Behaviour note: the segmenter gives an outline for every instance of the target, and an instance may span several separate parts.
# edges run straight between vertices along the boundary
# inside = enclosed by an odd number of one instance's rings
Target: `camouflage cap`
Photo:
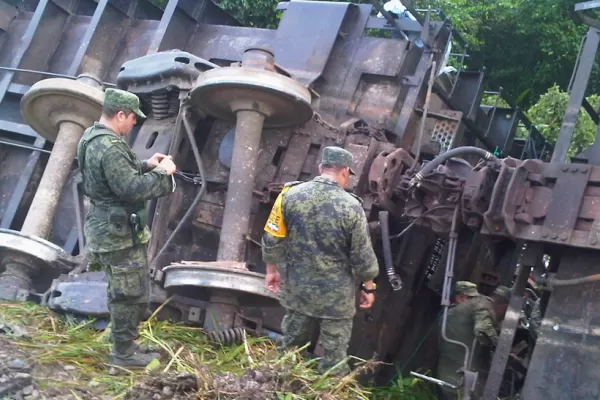
[[[496,288],[494,292],[494,295],[501,297],[507,300],[507,301],[510,300],[511,294],[511,289],[507,288],[509,287],[503,286],[501,285]]]
[[[479,294],[477,289],[477,285],[471,282],[467,281],[457,281],[455,287],[455,293],[457,294],[461,294],[472,297],[480,295]]]
[[[321,164],[330,166],[335,167],[350,168],[350,173],[355,176],[355,174],[351,167],[352,159],[353,158],[352,153],[342,148],[333,146],[323,148],[322,155]]]
[[[142,118],[146,118],[146,116],[140,109],[140,102],[138,96],[132,93],[123,90],[117,89],[106,89],[105,94],[104,105],[117,108],[128,109],[135,113],[138,116]]]

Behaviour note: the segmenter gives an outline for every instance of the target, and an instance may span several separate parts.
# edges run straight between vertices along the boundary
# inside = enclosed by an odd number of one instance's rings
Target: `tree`
[[[471,57],[466,64],[474,69],[484,64],[487,69],[487,87],[491,90],[497,90],[501,85],[508,98],[521,100],[522,105],[531,105],[537,97],[543,94],[555,83],[565,90],[572,74],[580,42],[588,27],[574,19],[573,11],[575,6],[580,0],[417,0],[416,3],[420,8],[433,7],[442,9],[452,20],[458,31],[462,33],[470,48]],[[596,82],[600,82],[596,75],[593,85],[600,87]]]
[[[553,85],[546,93],[539,97],[539,99],[526,113],[536,127],[545,138],[552,144],[556,142],[569,99],[569,94],[561,90],[557,85]],[[596,131],[596,125],[584,109],[580,108],[579,114],[570,148],[567,156],[571,157],[590,146],[594,142]],[[593,95],[586,98],[596,110],[600,105],[600,95]]]

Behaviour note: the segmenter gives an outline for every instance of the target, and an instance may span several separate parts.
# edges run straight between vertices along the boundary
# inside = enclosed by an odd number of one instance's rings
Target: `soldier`
[[[378,264],[369,235],[366,218],[359,198],[345,191],[350,174],[354,174],[350,167],[352,159],[352,153],[338,147],[325,147],[323,151],[319,171],[320,175],[307,183],[295,182],[287,184],[277,198],[265,227],[265,233],[262,241],[263,259],[267,265],[266,284],[269,289],[280,294],[280,301],[287,312],[282,324],[284,336],[282,348],[304,345],[309,342],[312,324],[320,324],[320,330],[323,336],[324,354],[318,369],[324,373],[340,363],[340,367],[332,370],[331,374],[344,375],[349,372],[349,365],[340,362],[346,357],[355,311],[355,279],[362,281],[360,308],[370,308],[374,301],[375,285],[372,280],[378,275]]]
[[[455,303],[460,304],[474,297],[479,296],[479,293],[477,289],[477,285],[471,282],[467,281],[457,281],[455,287]]]
[[[475,352],[470,370],[475,370],[479,372],[476,388],[476,395],[481,395],[490,361],[490,349],[497,344],[499,323],[504,317],[510,296],[510,291],[507,287],[499,286],[490,298],[481,295],[475,296],[451,308],[448,312],[446,327],[446,336],[451,340],[462,342]],[[461,380],[460,371],[463,367],[465,356],[464,348],[456,344],[441,340],[439,345],[440,349],[437,372],[438,378],[452,384],[459,385]],[[456,399],[456,394],[445,387],[442,391],[442,399]],[[477,346],[472,345],[477,339]]]
[[[137,117],[146,118],[141,110],[138,97],[132,93],[115,89],[106,89],[101,119],[85,131],[79,143],[77,153],[85,194],[90,198],[91,206],[85,220],[84,230],[88,249],[106,272],[108,279],[108,294],[112,331],[112,362],[119,366],[143,367],[159,355],[146,354],[134,341],[138,334],[138,324],[143,318],[148,305],[150,284],[146,254],[146,245],[149,239],[149,230],[146,224],[146,201],[167,195],[176,189],[173,174],[176,169],[171,157],[156,153],[148,161],[141,161],[122,138],[132,131]]]

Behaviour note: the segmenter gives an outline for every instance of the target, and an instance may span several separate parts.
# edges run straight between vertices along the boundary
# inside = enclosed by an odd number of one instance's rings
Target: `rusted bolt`
[[[500,226],[496,225],[495,227],[494,225],[494,230],[497,231],[499,231],[501,229]]]

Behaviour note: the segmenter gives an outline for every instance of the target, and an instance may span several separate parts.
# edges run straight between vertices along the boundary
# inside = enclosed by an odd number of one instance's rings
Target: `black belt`
[[[112,207],[108,206],[99,206],[92,204],[91,205],[91,213],[100,218],[108,220],[110,208]],[[131,210],[121,206],[113,206],[116,207],[122,207],[128,215],[138,215],[138,213],[142,210]]]

